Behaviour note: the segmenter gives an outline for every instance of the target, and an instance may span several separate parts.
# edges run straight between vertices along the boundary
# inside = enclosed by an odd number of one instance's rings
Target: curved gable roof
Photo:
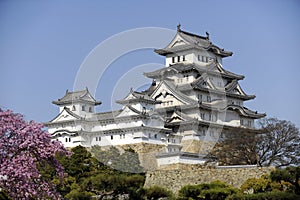
[[[164,48],[160,49],[155,49],[155,52],[161,55],[166,55],[174,53],[181,51],[190,49],[194,48],[199,49],[206,50],[211,52],[222,57],[227,57],[232,55],[233,53],[229,51],[225,51],[225,50],[212,43],[209,39],[209,37],[208,32],[206,37],[195,34],[185,31],[184,31],[179,28],[178,27],[177,33],[170,43]],[[178,46],[174,44],[179,43]]]
[[[57,100],[52,102],[53,104],[60,105],[64,105],[71,104],[79,102],[84,102],[95,105],[100,105],[101,103],[101,102],[96,100],[90,93],[87,88],[84,90],[70,92],[67,90],[64,96],[61,98]]]

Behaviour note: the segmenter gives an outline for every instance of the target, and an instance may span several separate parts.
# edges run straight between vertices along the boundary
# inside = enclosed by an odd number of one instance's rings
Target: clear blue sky
[[[115,34],[135,28],[150,27],[160,27],[176,30],[176,25],[180,22],[184,30],[204,35],[207,30],[213,42],[221,47],[234,52],[232,57],[224,59],[223,64],[224,68],[239,74],[243,74],[246,78],[241,83],[243,89],[250,94],[256,94],[257,98],[246,103],[247,107],[260,112],[266,112],[269,117],[273,116],[291,121],[300,127],[300,94],[299,90],[300,82],[300,67],[299,63],[300,47],[300,1],[295,0],[245,1],[145,1],[60,1],[56,0],[48,1],[19,1],[1,0],[0,5],[0,106],[5,109],[11,109],[25,115],[28,120],[34,120],[42,122],[48,121],[57,115],[58,109],[50,102],[63,96],[66,89],[72,90],[75,78],[81,64],[90,51],[103,41]],[[114,61],[107,71],[104,78],[99,82],[96,97],[103,102],[97,111],[106,111],[111,109],[111,92],[123,73],[127,73],[133,67],[147,63],[159,63],[163,64],[164,60],[150,49],[137,51],[127,54]]]

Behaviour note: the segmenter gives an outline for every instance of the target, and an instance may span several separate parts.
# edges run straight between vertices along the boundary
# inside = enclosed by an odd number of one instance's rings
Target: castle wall
[[[177,194],[180,189],[184,186],[190,184],[194,184],[209,183],[213,181],[218,180],[223,181],[235,187],[240,187],[247,179],[252,178],[258,178],[265,174],[269,174],[275,168],[271,167],[262,167],[264,168],[253,166],[240,166],[208,167],[204,167],[200,165],[193,165],[178,164],[174,165],[169,165],[164,168],[154,171],[148,171],[146,175],[145,188],[156,185],[169,189]]]
[[[143,168],[147,171],[152,171],[157,169],[158,165],[155,155],[158,153],[165,152],[165,145],[154,144],[144,143],[139,143],[135,144],[132,144],[120,145],[121,148],[124,149],[132,148],[136,153],[138,153],[140,163]]]

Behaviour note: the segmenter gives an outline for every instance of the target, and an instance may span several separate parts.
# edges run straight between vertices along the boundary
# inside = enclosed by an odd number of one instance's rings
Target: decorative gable
[[[139,115],[139,111],[135,109],[131,108],[133,107],[124,106],[124,107],[121,112],[117,117],[116,115],[116,118],[120,117],[129,116],[135,115]]]
[[[80,119],[80,117],[71,111],[67,108],[64,108],[55,118],[50,121],[51,122],[55,123],[56,122],[68,121],[72,121]]]
[[[168,123],[176,122],[180,122],[185,121],[177,112],[174,112],[168,121]]]
[[[89,92],[87,92],[87,93],[79,99],[92,102],[95,102],[95,100]]]
[[[180,91],[176,91],[175,87],[170,84],[172,83],[167,84],[167,82],[166,81],[162,81],[157,87],[156,89],[151,96],[153,99],[158,100],[164,103],[165,102],[172,102],[172,105],[182,105],[190,103],[192,100],[187,97],[179,92]]]
[[[176,35],[173,39],[167,46],[167,48],[170,48],[183,45],[187,45],[188,43],[187,41],[178,34],[176,34]]]

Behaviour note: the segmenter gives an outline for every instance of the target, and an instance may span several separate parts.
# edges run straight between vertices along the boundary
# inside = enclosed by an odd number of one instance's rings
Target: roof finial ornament
[[[209,34],[210,33],[206,32],[206,36],[209,41]]]
[[[180,22],[177,26],[177,31],[180,32],[181,30],[181,26]]]

